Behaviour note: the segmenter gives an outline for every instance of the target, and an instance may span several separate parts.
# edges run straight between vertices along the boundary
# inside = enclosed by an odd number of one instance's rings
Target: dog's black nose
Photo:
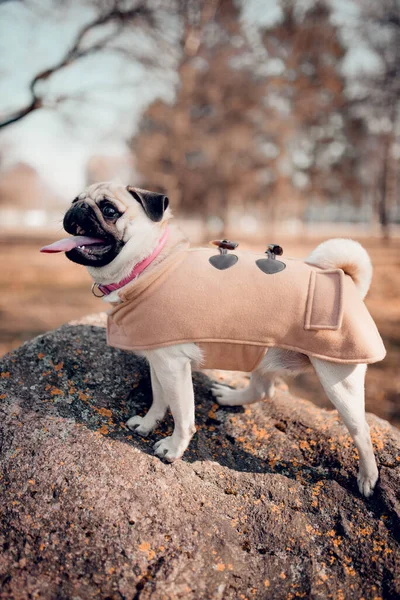
[[[66,232],[72,235],[81,235],[87,233],[91,223],[90,214],[92,210],[86,202],[79,202],[72,205],[65,215],[63,222],[63,226]]]

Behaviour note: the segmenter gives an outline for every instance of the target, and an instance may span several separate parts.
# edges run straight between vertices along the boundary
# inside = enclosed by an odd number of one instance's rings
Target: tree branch
[[[117,37],[126,23],[130,23],[136,19],[143,18],[150,20],[151,14],[144,1],[140,3],[134,8],[124,11],[119,8],[117,0],[111,9],[84,26],[79,30],[72,45],[61,60],[53,66],[42,71],[33,77],[29,85],[31,97],[30,102],[24,107],[0,121],[0,129],[19,121],[29,114],[39,109],[44,105],[44,101],[37,92],[37,84],[47,80],[55,73],[70,65],[80,59],[105,49],[110,42]],[[83,41],[89,32],[93,31],[98,27],[112,23],[117,21],[118,27],[112,32],[99,42],[93,44],[85,49],[81,47]],[[0,0],[1,4],[5,0]]]
[[[35,98],[29,105],[13,114],[0,122],[0,128],[5,127],[14,123],[20,120],[30,113],[36,110],[42,106],[42,102],[39,98]]]

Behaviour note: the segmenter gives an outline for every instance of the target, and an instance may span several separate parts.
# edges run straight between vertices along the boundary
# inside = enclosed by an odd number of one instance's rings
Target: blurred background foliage
[[[399,126],[400,4],[398,0],[170,0],[87,0],[79,3],[66,0],[3,0],[0,4],[2,35],[2,100],[0,106],[0,201],[3,223],[21,225],[12,209],[21,206],[32,211],[22,219],[28,225],[43,225],[49,222],[48,214],[90,182],[105,179],[124,179],[152,189],[165,188],[180,213],[205,220],[216,230],[242,219],[244,228],[255,234],[260,219],[287,224],[288,230],[299,231],[303,223],[334,222],[381,226],[384,236],[389,235],[389,224],[400,222],[398,170],[400,155]],[[43,147],[43,131],[47,133],[47,146]],[[47,171],[54,165],[56,177]]]
[[[104,306],[90,294],[90,280],[85,270],[68,262],[64,256],[44,256],[37,253],[40,245],[62,235],[62,216],[70,201],[89,183],[111,179],[155,190],[167,190],[175,214],[193,242],[200,243],[218,235],[228,235],[262,251],[270,241],[282,244],[286,255],[305,256],[321,240],[342,235],[358,238],[370,252],[376,272],[367,303],[384,337],[389,357],[368,369],[367,408],[399,424],[400,377],[397,370],[400,358],[400,192],[399,188],[400,132],[400,0],[113,0],[0,0],[0,258],[2,265],[2,293],[0,297],[0,350],[7,351],[45,330]],[[299,393],[324,406],[327,400],[313,378],[298,378]]]

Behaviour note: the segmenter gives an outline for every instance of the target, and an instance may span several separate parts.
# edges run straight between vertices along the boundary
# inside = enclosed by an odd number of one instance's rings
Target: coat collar
[[[156,247],[150,255],[135,265],[130,274],[119,282],[105,285],[96,283],[93,283],[92,288],[92,293],[97,297],[106,296],[119,289],[120,289],[137,278],[156,258],[160,253],[164,247],[169,236],[169,228],[167,226]],[[95,290],[99,290],[100,294],[96,294]]]

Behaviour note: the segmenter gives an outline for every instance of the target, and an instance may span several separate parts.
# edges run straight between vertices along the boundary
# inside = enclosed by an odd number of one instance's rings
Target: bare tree
[[[28,103],[0,120],[0,130],[22,119],[27,115],[41,108],[46,105],[46,91],[40,89],[42,83],[47,81],[56,73],[88,56],[105,51],[110,51],[122,53],[127,53],[127,49],[113,44],[124,29],[136,24],[146,26],[148,31],[153,31],[157,28],[154,10],[147,0],[139,0],[131,6],[121,0],[114,0],[109,4],[101,6],[98,3],[99,15],[79,29],[72,44],[66,51],[63,57],[55,64],[41,71],[34,76],[29,84],[30,98]],[[64,96],[59,96],[56,103],[60,103],[67,98]],[[108,32],[102,36],[95,35],[104,29]],[[0,0],[0,5],[4,3],[8,0]]]
[[[361,35],[380,62],[373,74],[363,74],[357,79],[363,93],[356,104],[372,130],[380,138],[381,150],[381,164],[379,180],[377,184],[378,197],[377,206],[377,211],[383,235],[387,239],[389,235],[389,206],[393,192],[396,192],[396,185],[390,184],[397,180],[391,157],[391,151],[396,138],[396,129],[399,125],[400,77],[400,0],[381,0],[377,2],[370,0],[364,0],[360,3],[361,13]]]
[[[330,10],[319,2],[300,19],[296,17],[293,2],[286,3],[283,20],[271,28],[261,30],[258,47],[265,50],[264,55],[254,51],[253,38],[242,26],[240,8],[233,0],[213,1],[203,3],[203,9],[187,16],[181,64],[179,69],[180,85],[174,106],[158,100],[148,108],[133,144],[138,169],[144,177],[143,185],[161,184],[177,202],[182,201],[181,210],[209,217],[218,217],[220,222],[232,221],[245,209],[272,224],[280,219],[302,219],[312,196],[316,203],[334,205],[340,199],[349,204],[356,199],[360,187],[357,175],[358,155],[350,135],[343,79],[338,67],[344,52],[330,19]]]

